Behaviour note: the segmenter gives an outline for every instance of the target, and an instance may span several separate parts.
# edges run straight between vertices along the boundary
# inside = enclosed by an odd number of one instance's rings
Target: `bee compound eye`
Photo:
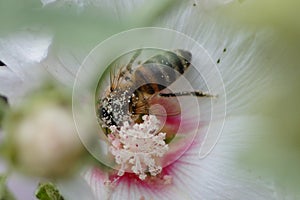
[[[100,111],[99,114],[100,114],[99,116],[102,120],[104,118],[105,120],[108,116],[108,113],[106,109],[102,107],[101,109],[100,107]]]
[[[115,124],[110,113],[108,112],[106,108],[102,107],[100,107],[98,116],[100,120],[104,122],[107,126],[110,126],[115,125]]]

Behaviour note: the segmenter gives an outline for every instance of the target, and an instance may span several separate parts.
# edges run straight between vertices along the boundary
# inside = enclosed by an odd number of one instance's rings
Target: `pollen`
[[[101,121],[105,122],[102,126],[106,127],[106,125],[119,125],[125,121],[131,121],[129,116],[128,113],[128,104],[131,102],[129,92],[128,90],[122,91],[117,90],[112,92],[109,96],[103,99],[101,99],[101,106],[98,112],[100,113],[99,117]]]
[[[148,174],[155,176],[161,173],[162,167],[157,160],[165,154],[169,149],[168,145],[165,142],[166,133],[159,132],[160,128],[160,121],[153,115],[145,115],[141,118],[143,119],[143,123],[137,124],[130,124],[126,121],[119,129],[115,126],[110,126],[111,133],[109,137],[108,137],[111,143],[110,151],[115,158],[115,162],[119,165],[120,168],[118,172],[118,176],[123,176],[125,172],[135,173],[141,180],[145,180]]]

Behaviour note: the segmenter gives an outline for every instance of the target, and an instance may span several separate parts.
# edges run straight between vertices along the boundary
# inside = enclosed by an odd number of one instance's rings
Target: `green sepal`
[[[6,184],[6,179],[7,179],[6,175],[0,175],[0,200],[15,200],[15,198],[11,191],[9,189]]]
[[[40,183],[37,190],[35,196],[36,194],[37,199],[42,200],[64,200],[63,196],[59,193],[59,191],[54,184],[50,183]]]

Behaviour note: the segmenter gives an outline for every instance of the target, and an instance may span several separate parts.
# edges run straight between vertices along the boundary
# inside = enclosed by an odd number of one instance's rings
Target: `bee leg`
[[[105,127],[104,130],[106,136],[110,134],[111,132],[109,128]]]
[[[159,95],[162,97],[173,97],[188,96],[204,97],[214,97],[214,98],[218,96],[214,95],[200,91],[184,91],[184,92],[168,93],[160,93]]]
[[[142,49],[138,49],[131,58],[129,62],[126,66],[126,68],[131,74],[132,71],[132,67],[131,69],[132,65],[136,59],[141,53]]]

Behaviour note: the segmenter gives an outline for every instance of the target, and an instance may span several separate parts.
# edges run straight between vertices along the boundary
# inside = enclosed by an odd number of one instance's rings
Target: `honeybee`
[[[153,108],[152,105],[157,104],[162,104],[166,110],[165,115],[170,116],[179,115],[181,112],[177,98],[173,97],[187,96],[206,97],[213,97],[213,95],[200,91],[186,91],[173,93],[166,89],[188,70],[187,69],[191,66],[192,54],[188,51],[180,49],[172,51],[166,51],[160,54],[155,55],[152,57],[134,67],[133,64],[137,58],[141,54],[141,50],[137,50],[131,58],[128,64],[122,67],[121,66],[115,74],[114,69],[110,69],[110,85],[106,90],[103,98],[98,98],[97,111],[101,126],[105,128],[107,135],[109,132],[109,127],[113,125],[120,127],[125,122],[142,123],[142,116],[151,114],[158,115],[162,115],[161,109]]]

